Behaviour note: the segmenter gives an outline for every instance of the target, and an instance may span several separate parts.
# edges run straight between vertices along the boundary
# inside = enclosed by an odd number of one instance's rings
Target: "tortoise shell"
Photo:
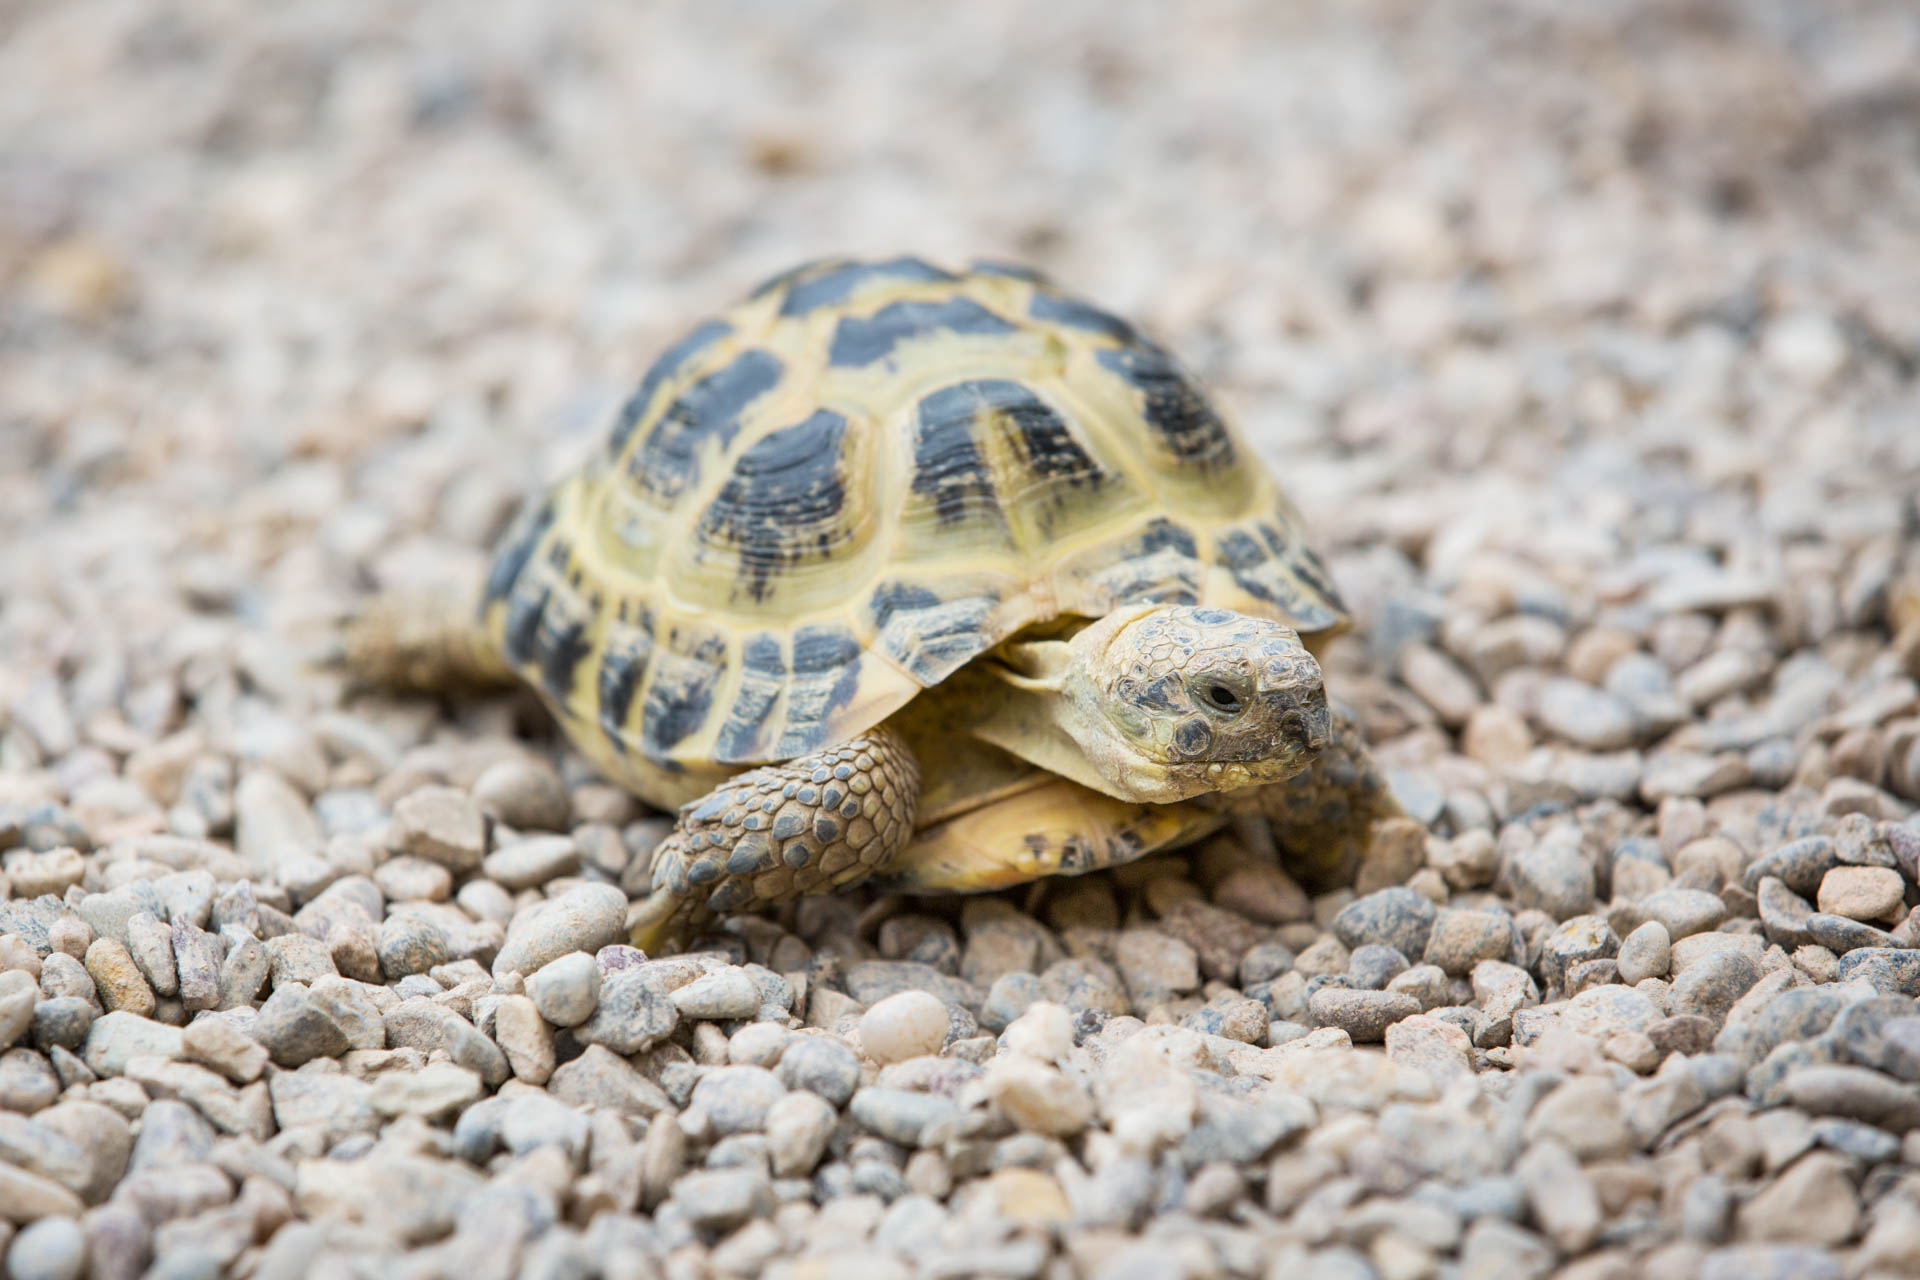
[[[802,755],[863,731],[1020,630],[1070,614],[1092,619],[1130,601],[1204,603],[1283,620],[1310,635],[1341,627],[1345,612],[1272,475],[1174,358],[1119,317],[1058,291],[1032,271],[984,262],[957,273],[910,258],[811,262],[768,281],[734,309],[698,325],[663,354],[621,409],[603,448],[519,517],[496,549],[482,619],[496,648],[601,755],[642,758],[656,768],[754,764]]]

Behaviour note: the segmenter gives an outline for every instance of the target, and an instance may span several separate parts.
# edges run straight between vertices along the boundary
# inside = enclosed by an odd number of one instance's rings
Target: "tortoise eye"
[[[1205,691],[1205,697],[1208,704],[1214,709],[1227,714],[1237,714],[1242,708],[1242,703],[1238,695],[1225,685],[1216,683],[1209,686]]]

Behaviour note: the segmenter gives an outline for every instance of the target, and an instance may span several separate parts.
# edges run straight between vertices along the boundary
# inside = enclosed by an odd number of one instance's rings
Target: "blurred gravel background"
[[[11,1275],[1070,1276],[1890,1276],[1920,1274],[1920,394],[1920,10],[1902,2],[970,4],[950,13],[890,4],[0,3],[0,1243]],[[1306,899],[1253,831],[1115,873],[976,902],[818,901],[695,958],[648,961],[618,946],[620,895],[664,825],[591,777],[524,697],[456,708],[355,697],[303,663],[354,598],[476,560],[520,500],[583,453],[655,352],[694,321],[797,259],[839,253],[1017,257],[1154,330],[1218,389],[1302,505],[1361,624],[1330,663],[1417,822],[1389,833],[1354,890]]]

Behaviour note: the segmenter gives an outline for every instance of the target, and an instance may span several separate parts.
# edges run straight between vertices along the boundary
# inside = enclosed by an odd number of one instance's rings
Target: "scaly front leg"
[[[681,809],[675,829],[653,854],[650,894],[633,929],[633,944],[649,951],[685,938],[717,916],[770,907],[803,896],[856,883],[895,857],[911,839],[920,788],[919,764],[898,733],[882,726],[838,746],[738,775]]]

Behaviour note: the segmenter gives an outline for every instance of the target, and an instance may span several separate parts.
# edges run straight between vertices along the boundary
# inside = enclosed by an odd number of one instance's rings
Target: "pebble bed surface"
[[[1904,3],[1302,4],[971,3],[951,23],[896,5],[463,6],[80,3],[14,6],[0,50],[0,1254],[11,1277],[1244,1277],[1875,1278],[1920,1275],[1920,15]],[[801,257],[899,252],[1020,258],[1151,328],[1216,387],[1297,500],[1359,622],[1327,661],[1410,816],[1384,827],[1353,888],[1309,897],[1255,826],[1108,873],[983,898],[895,899],[860,890],[732,924],[688,955],[647,956],[624,943],[629,898],[668,822],[596,778],[524,694],[447,705],[358,694],[312,660],[354,598],[471,569],[521,498],[583,455],[651,356],[694,320]]]

